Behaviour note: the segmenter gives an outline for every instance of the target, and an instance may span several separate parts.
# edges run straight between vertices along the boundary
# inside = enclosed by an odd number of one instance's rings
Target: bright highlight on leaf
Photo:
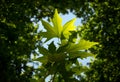
[[[62,19],[58,13],[56,9],[55,12],[55,13],[52,19],[51,18],[52,25],[49,23],[43,20],[41,20],[42,24],[46,30],[46,32],[41,32],[42,37],[47,39],[44,43],[47,41],[56,37],[59,39],[58,45],[54,44],[57,43],[53,41],[51,42],[49,41],[47,45],[48,45],[48,48],[44,47],[46,46],[40,45],[38,48],[40,54],[42,54],[42,56],[34,59],[32,60],[42,63],[41,66],[42,64],[41,72],[42,73],[45,75],[45,78],[40,78],[38,81],[43,82],[43,80],[51,74],[55,76],[54,78],[51,79],[57,78],[56,77],[55,74],[56,73],[63,75],[61,69],[65,71],[63,72],[69,73],[71,70],[72,74],[73,72],[75,73],[70,76],[74,78],[73,75],[80,75],[80,73],[85,72],[87,69],[87,67],[83,67],[79,62],[77,59],[78,58],[82,59],[90,56],[95,57],[95,55],[91,53],[84,51],[86,50],[99,43],[93,42],[92,42],[84,40],[79,37],[79,34],[75,26],[74,27],[74,23],[76,19],[76,18],[73,19],[69,21],[64,25],[62,27]],[[45,70],[46,71],[42,71],[44,68]],[[75,62],[73,61],[76,60],[78,61]]]
[[[64,51],[65,51],[69,54],[70,58],[80,57],[81,58],[85,58],[89,56],[94,56],[94,54],[89,53],[82,51],[85,50],[86,50],[90,48],[94,45],[98,44],[99,43],[87,41],[82,39],[78,40],[80,41],[76,43],[77,42],[68,42],[68,40],[69,40],[71,36],[69,36],[73,34],[72,33],[71,31],[75,31],[74,32],[76,31],[75,27],[76,28],[74,25],[74,23],[76,19],[77,18],[73,18],[73,19],[69,21],[65,24],[62,26],[62,19],[58,13],[57,9],[56,8],[54,15],[52,19],[51,18],[52,25],[51,25],[47,22],[43,20],[42,19],[42,23],[43,25],[46,30],[46,32],[43,32],[41,33],[43,37],[47,38],[47,41],[55,37],[60,38],[61,42],[60,47],[61,48],[58,48],[57,52]],[[49,51],[48,52],[52,53],[56,52],[56,48],[54,44],[52,43],[51,43],[48,48],[49,48]],[[63,39],[60,37],[64,36],[66,38],[64,39]],[[75,37],[76,39],[78,38],[76,37]],[[65,45],[67,46],[64,46]],[[65,50],[62,50],[63,49]]]
[[[65,38],[69,38],[70,33],[71,35],[70,31],[74,31],[75,29],[74,23],[76,19],[76,18],[73,19],[69,21],[64,25],[62,27],[62,19],[58,13],[57,9],[56,8],[55,13],[53,17],[53,19],[51,19],[51,21],[53,25],[53,26],[49,24],[50,23],[43,21],[45,20],[42,20],[42,24],[47,31],[46,32],[42,32],[41,35],[47,38],[47,41],[51,39],[51,38],[58,37],[56,38],[61,38],[62,34]]]
[[[74,21],[75,23],[76,18],[75,18],[71,20],[66,23],[63,27],[63,31],[62,31],[64,36],[66,37],[64,38],[68,38],[71,33],[69,32],[75,30]]]
[[[74,44],[76,43],[71,43],[68,47],[67,52],[75,52],[81,50],[86,50],[90,48],[94,45],[99,44],[96,42],[92,42],[81,39],[79,42],[80,43]]]
[[[54,28],[55,32],[57,33],[58,37],[61,37],[62,25],[62,19],[59,15],[57,10],[56,8],[55,13],[53,17],[52,21]]]

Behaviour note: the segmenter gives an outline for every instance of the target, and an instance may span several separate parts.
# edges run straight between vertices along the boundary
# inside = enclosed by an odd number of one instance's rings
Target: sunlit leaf
[[[42,19],[42,23],[44,27],[47,31],[45,32],[41,32],[41,34],[42,36],[47,38],[48,40],[52,38],[57,36],[57,35],[53,27],[48,23],[43,20]]]
[[[73,58],[82,58],[80,59],[85,58],[86,58],[90,56],[96,57],[95,56],[94,54],[82,51],[78,51],[70,53],[69,57],[72,59]]]
[[[55,37],[53,33],[52,35],[50,32],[41,32],[40,35],[45,38],[47,38],[45,42],[49,41],[51,38]]]
[[[63,46],[67,44],[69,42],[65,39],[61,40],[61,45],[59,46]]]
[[[75,30],[74,21],[75,23],[76,18],[73,19],[69,21],[63,26],[63,31],[62,29],[63,34],[67,39],[71,33],[69,32]]]
[[[88,41],[81,39],[83,40],[80,40],[77,44],[73,43],[69,43],[71,44],[67,47],[67,52],[75,52],[81,50],[86,50],[90,48],[94,45],[99,44],[96,42],[92,42]]]
[[[42,23],[44,27],[46,30],[52,32],[50,33],[55,33],[55,32],[52,26],[47,22],[43,20],[42,19]]]
[[[53,16],[53,20],[52,18],[51,21],[53,25],[52,27],[49,23],[48,23],[42,20],[42,23],[44,27],[46,30],[46,32],[41,32],[41,36],[42,35],[47,38],[47,41],[54,37],[62,38],[60,37],[64,36],[65,38],[69,38],[70,33],[71,35],[70,31],[74,31],[75,29],[74,23],[76,19],[76,18],[73,19],[69,21],[63,26],[62,25],[62,19],[58,13],[57,9],[56,8],[55,13]]]
[[[52,20],[53,25],[56,32],[59,38],[61,36],[62,26],[62,19],[59,15],[57,9],[55,9],[55,13]]]
[[[79,47],[80,45],[79,49],[81,50],[86,49],[88,49],[97,44],[99,43],[95,42],[92,42],[82,39],[81,39],[78,44]]]

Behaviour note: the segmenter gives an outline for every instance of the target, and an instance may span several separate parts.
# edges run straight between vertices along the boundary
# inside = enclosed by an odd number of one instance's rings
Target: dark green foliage
[[[4,1],[6,0],[1,0],[0,3],[0,72],[1,70],[0,77],[0,81],[3,82],[28,82],[28,78],[30,78],[32,74],[33,68],[26,65],[26,63],[30,61],[30,57],[31,51],[35,49],[36,38],[35,37],[34,33],[38,32],[37,31],[37,28],[35,28],[30,20],[31,13],[34,11],[30,12],[29,13],[29,9],[30,3],[29,5],[25,5],[25,2],[19,3],[19,1],[10,0]],[[23,74],[21,73],[24,72]]]
[[[83,28],[82,29],[83,34],[82,35],[84,38],[93,41],[98,41],[100,44],[101,45],[93,49],[91,49],[92,52],[98,54],[97,57],[98,59],[90,66],[91,68],[87,73],[86,82],[102,82],[100,81],[109,82],[116,82],[120,81],[120,75],[119,70],[120,72],[120,66],[119,61],[120,57],[119,53],[120,54],[120,36],[119,38],[120,32],[120,7],[119,7],[120,5],[118,0],[115,1],[111,0],[112,1],[106,0],[106,2],[101,1],[97,0],[93,2],[90,2],[91,8],[93,8],[94,12],[94,13],[90,15],[91,16],[86,19],[85,19]],[[87,14],[89,14],[88,12]]]

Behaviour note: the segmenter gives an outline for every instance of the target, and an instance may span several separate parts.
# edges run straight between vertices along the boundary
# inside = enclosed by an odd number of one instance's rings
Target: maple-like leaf
[[[46,23],[43,19],[42,22],[42,24],[46,30],[46,32],[41,32],[41,35],[45,37],[46,39],[47,37],[47,41],[51,39],[52,38],[56,37],[61,38],[62,34],[65,38],[69,38],[70,33],[71,35],[70,31],[74,31],[75,29],[74,23],[76,19],[75,18],[69,21],[64,25],[62,27],[62,19],[58,13],[57,9],[55,9],[55,13],[53,17],[53,19],[51,19],[51,21],[53,25],[50,25],[47,21]]]
[[[55,13],[52,20],[53,26],[54,29],[57,34],[58,37],[61,37],[62,27],[62,19],[58,13],[57,9],[55,9]]]
[[[69,38],[69,36],[71,33],[69,32],[75,30],[74,21],[75,23],[76,18],[73,19],[69,21],[63,26],[63,31],[62,29],[63,35],[66,37],[64,38]]]
[[[67,52],[74,52],[82,50],[86,50],[90,48],[94,45],[99,44],[96,42],[92,42],[81,39],[77,44],[73,43],[69,43],[71,44],[67,47]]]
[[[75,52],[71,52],[69,55],[69,56],[71,59],[74,58],[81,58],[81,59],[89,57],[95,57],[97,55],[87,52],[81,51],[77,51]]]

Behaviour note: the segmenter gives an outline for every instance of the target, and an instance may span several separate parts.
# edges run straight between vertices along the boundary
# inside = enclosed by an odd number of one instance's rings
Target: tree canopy
[[[120,51],[119,44],[120,40],[119,36],[120,32],[120,7],[119,0],[107,0],[103,1],[97,0],[92,1],[84,0],[68,0],[64,1],[48,0],[49,1],[43,0],[6,0],[1,0],[0,3],[0,59],[0,68],[1,72],[0,77],[0,81],[5,82],[30,82],[30,78],[38,77],[43,78],[47,76],[42,76],[49,70],[50,70],[48,75],[52,74],[53,79],[57,81],[64,82],[71,82],[69,81],[75,82],[79,79],[84,82],[99,82],[103,81],[108,82],[114,82],[119,81],[120,76],[119,51]],[[77,56],[82,52],[77,52],[73,53],[75,47],[78,51],[80,45],[75,43],[75,39],[79,36],[87,40],[82,40],[81,44],[89,43],[89,41],[96,42],[100,44],[89,49],[93,54],[97,54],[95,62],[90,63],[90,67],[86,73],[84,77],[78,75],[76,80],[75,74],[82,66],[75,61]],[[73,22],[74,24],[75,19],[70,21],[63,26],[57,21],[53,14],[56,8],[59,10],[57,11],[64,14],[68,13],[68,9],[77,16],[82,18],[83,25],[76,28],[81,28],[75,32]],[[33,62],[31,54],[37,55],[36,49],[38,49],[40,53],[45,54],[48,52],[54,56],[46,57],[48,58],[47,62],[41,58],[37,60],[43,63],[41,69],[35,69],[34,67],[26,65],[29,62]],[[53,27],[47,21],[41,20],[43,25],[47,32],[38,32],[38,25],[34,24],[44,17],[52,17]],[[59,38],[60,43],[56,46],[54,42],[50,42],[48,49],[44,48],[41,44],[43,38],[47,38],[47,41],[55,37]],[[70,67],[73,63],[77,64],[74,70]],[[72,59],[66,57],[64,54],[67,54],[67,56],[72,56]],[[87,55],[89,54],[85,51],[81,53]],[[67,51],[66,49],[70,44],[71,46]],[[59,22],[61,22],[61,18],[56,14],[59,18]],[[64,53],[61,58],[60,52]],[[73,28],[67,26],[70,24],[71,24]],[[77,54],[73,56],[69,54]],[[55,69],[58,69],[57,74]],[[56,53],[60,54],[54,55]]]
[[[120,55],[119,57],[120,46],[119,48],[120,42],[119,44],[120,38],[119,39],[120,29],[120,19],[119,21],[120,15],[120,9],[118,0],[114,1],[113,0],[109,1],[108,0],[104,2],[102,1],[97,0],[93,2],[90,2],[91,8],[95,9],[94,10],[94,13],[89,16],[87,20],[86,19],[84,25],[82,29],[83,34],[81,36],[85,37],[83,38],[91,41],[95,41],[99,42],[100,45],[93,49],[91,49],[92,52],[97,54],[97,60],[93,61],[95,62],[91,64],[90,69],[86,74],[87,75],[86,80],[87,78],[86,82],[102,82],[100,81],[109,82],[115,82],[120,81],[120,75],[119,71],[120,71],[119,65],[120,67],[119,60]]]

